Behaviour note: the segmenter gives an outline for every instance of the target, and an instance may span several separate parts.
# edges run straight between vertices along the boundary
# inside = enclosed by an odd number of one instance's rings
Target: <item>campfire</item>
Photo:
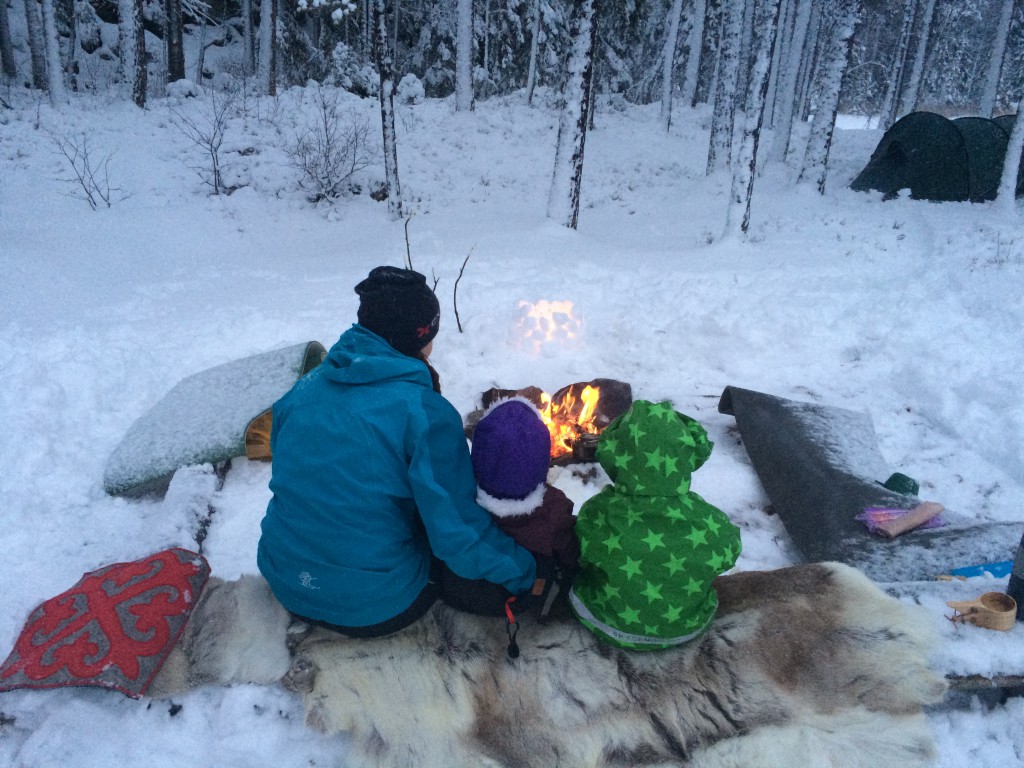
[[[562,465],[574,462],[593,461],[599,434],[609,423],[628,409],[633,402],[630,384],[611,379],[595,379],[591,381],[571,384],[551,394],[533,386],[515,390],[492,388],[482,394],[482,409],[470,415],[467,433],[471,437],[473,427],[487,408],[497,400],[517,396],[526,398],[538,407],[552,437],[551,460],[553,464]]]

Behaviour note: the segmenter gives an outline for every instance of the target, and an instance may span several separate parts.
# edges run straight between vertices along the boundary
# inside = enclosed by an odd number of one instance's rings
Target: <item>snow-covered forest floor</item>
[[[209,97],[154,99],[145,111],[112,99],[76,96],[61,113],[16,91],[4,94],[15,109],[0,111],[0,510],[0,657],[9,651],[30,609],[101,565],[139,558],[170,545],[194,547],[188,516],[158,499],[131,501],[107,496],[102,485],[105,462],[130,425],[182,378],[230,360],[312,339],[329,346],[355,318],[354,284],[375,264],[404,264],[408,247],[414,267],[435,278],[444,314],[433,358],[450,401],[467,415],[487,388],[536,385],[548,390],[601,376],[628,381],[636,398],[667,400],[704,423],[716,445],[711,461],[694,476],[694,488],[743,527],[742,569],[778,567],[797,559],[736,436],[733,418],[717,414],[718,397],[727,384],[870,413],[888,465],[921,481],[922,496],[980,520],[1021,521],[1024,504],[1024,402],[1021,398],[1024,246],[1020,215],[986,204],[889,201],[846,189],[881,136],[850,119],[836,132],[827,194],[795,184],[791,167],[767,166],[757,181],[748,239],[722,238],[729,179],[704,176],[710,113],[677,108],[670,132],[659,126],[657,108],[601,103],[587,141],[579,229],[571,231],[545,218],[557,126],[550,92],[529,108],[519,96],[480,102],[473,113],[455,113],[449,100],[398,105],[399,170],[409,221],[395,221],[367,194],[381,181],[379,103],[342,95],[340,115],[366,123],[371,164],[354,177],[362,191],[332,203],[311,204],[290,158],[298,136],[316,124],[318,91],[291,89],[274,100],[238,99],[227,118],[220,158],[231,195],[209,195],[209,159],[184,130],[187,120],[204,129],[214,110]],[[109,691],[81,689],[0,694],[0,766],[112,765],[344,766],[344,739],[325,739],[305,729],[297,699],[277,686],[202,690],[168,701],[132,701]],[[1023,700],[929,714],[943,767],[1024,765]],[[220,578],[254,572],[259,521],[268,498],[269,465],[236,460],[214,502],[216,511],[204,551]],[[578,339],[531,350],[517,327],[518,301],[571,300],[583,329]],[[106,168],[111,205],[91,210],[60,147],[88,148],[94,169]],[[597,490],[567,470],[554,470],[551,477],[579,504]],[[1005,588],[1005,581],[982,580],[977,592]],[[453,304],[455,280],[469,255],[457,292],[458,330]]]

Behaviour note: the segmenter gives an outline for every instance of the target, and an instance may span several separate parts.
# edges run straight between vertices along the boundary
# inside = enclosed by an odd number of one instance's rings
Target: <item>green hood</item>
[[[695,420],[674,410],[668,400],[657,404],[642,400],[633,402],[631,409],[609,424],[602,433],[597,447],[597,459],[619,491],[630,494],[648,496],[681,496],[689,492],[692,473],[702,465],[710,455],[713,445],[703,427]]]

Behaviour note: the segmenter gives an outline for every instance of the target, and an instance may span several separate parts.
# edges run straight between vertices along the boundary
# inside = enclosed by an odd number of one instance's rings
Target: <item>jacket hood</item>
[[[353,324],[330,349],[324,362],[320,367],[324,369],[323,375],[330,380],[349,385],[357,385],[395,381],[406,381],[432,388],[429,371],[422,361],[399,352],[381,337],[358,324]]]
[[[598,443],[597,459],[615,485],[617,492],[647,496],[681,496],[689,492],[691,475],[709,458],[713,445],[704,429],[696,420],[675,411],[668,401],[655,404],[642,399],[634,402],[629,410],[606,427]]]

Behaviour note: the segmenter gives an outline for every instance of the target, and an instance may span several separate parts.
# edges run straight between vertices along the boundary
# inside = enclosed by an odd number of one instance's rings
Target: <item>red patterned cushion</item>
[[[202,555],[175,547],[134,562],[113,564],[87,574],[70,589],[38,606],[30,615],[10,655],[0,667],[0,691],[22,688],[42,689],[69,686],[97,686],[115,689],[136,699],[144,694],[178,639],[209,576],[209,565]]]

